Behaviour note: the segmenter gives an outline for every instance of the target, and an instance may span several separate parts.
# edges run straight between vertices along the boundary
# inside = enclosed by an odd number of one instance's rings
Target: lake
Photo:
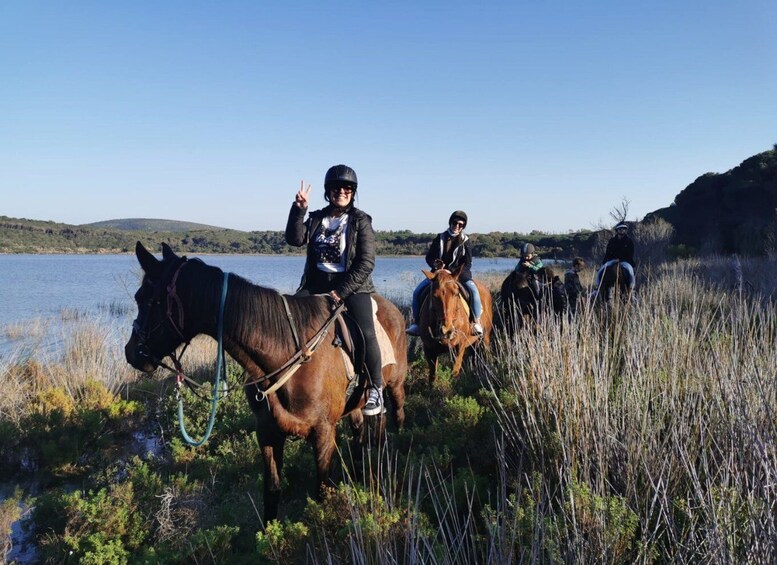
[[[139,285],[141,270],[134,255],[0,255],[0,355],[5,354],[25,340],[21,328],[26,325],[35,324],[61,326],[64,321],[93,317],[97,320],[134,318],[136,312],[133,296]],[[304,256],[208,255],[201,257],[205,262],[241,276],[257,284],[290,293],[297,289],[304,264]],[[409,304],[413,288],[423,277],[420,270],[427,267],[422,257],[377,257],[373,279],[379,293],[395,301]],[[506,272],[515,266],[516,258],[488,258],[473,260],[473,273]]]

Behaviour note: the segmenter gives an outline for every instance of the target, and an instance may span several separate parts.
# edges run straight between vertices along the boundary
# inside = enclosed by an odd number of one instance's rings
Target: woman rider
[[[536,253],[535,246],[531,243],[524,243],[521,249],[521,258],[514,270],[519,273],[525,273],[527,277],[527,282],[531,285],[535,298],[538,299],[540,294],[540,283],[538,279],[538,275],[543,266],[542,260]]]
[[[634,261],[634,242],[628,235],[628,225],[625,221],[621,221],[613,228],[616,233],[608,242],[602,264],[596,273],[593,288],[593,294],[598,293],[599,287],[603,273],[607,267],[619,261],[622,267],[625,268],[629,276],[629,287],[633,291],[635,286]]]
[[[468,237],[463,231],[467,224],[467,215],[464,211],[458,210],[452,213],[449,219],[449,228],[435,237],[426,256],[426,261],[433,272],[443,268],[451,272],[462,266],[459,280],[466,286],[470,293],[474,320],[472,328],[476,335],[483,335],[483,329],[480,323],[480,317],[482,313],[482,306],[479,293],[471,274],[472,254]],[[420,330],[418,323],[421,304],[421,298],[424,291],[431,283],[431,279],[425,278],[413,291],[412,308],[413,323],[407,328],[406,333],[412,336],[420,336]]]
[[[304,221],[309,204],[310,184],[306,189],[303,181],[290,211],[285,233],[287,243],[297,247],[307,244],[307,257],[301,283],[296,295],[326,294],[336,302],[344,301],[349,313],[357,322],[365,338],[365,362],[371,382],[368,392],[368,399],[363,411],[366,416],[379,414],[383,411],[381,357],[374,326],[371,294],[375,292],[371,274],[375,265],[375,237],[370,216],[353,205],[358,183],[355,171],[350,167],[340,164],[332,167],[326,172],[324,184],[324,197],[328,204],[325,208],[311,212]]]

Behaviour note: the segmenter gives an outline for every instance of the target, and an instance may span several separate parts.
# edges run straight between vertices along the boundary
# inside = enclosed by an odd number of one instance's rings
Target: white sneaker
[[[383,410],[383,406],[382,387],[370,387],[368,390],[368,398],[367,402],[363,408],[364,415],[369,416],[380,414]]]
[[[472,327],[476,335],[481,336],[483,335],[484,331],[484,330],[482,326],[479,322],[475,322]]]
[[[413,323],[406,329],[406,333],[411,336],[420,336],[420,329],[418,325],[419,324]]]

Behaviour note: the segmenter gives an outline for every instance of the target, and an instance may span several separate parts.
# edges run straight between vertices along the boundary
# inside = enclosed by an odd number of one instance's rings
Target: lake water
[[[0,255],[0,355],[6,354],[25,340],[23,327],[36,324],[58,327],[68,320],[89,318],[102,319],[133,319],[136,312],[133,296],[139,285],[141,270],[134,255]],[[207,263],[239,275],[257,284],[290,293],[297,289],[304,264],[303,256],[210,255],[200,257]],[[423,277],[420,270],[427,267],[422,257],[377,257],[373,279],[379,293],[395,301],[409,304],[413,288]],[[510,258],[474,259],[473,273],[506,272],[515,266],[517,260]]]

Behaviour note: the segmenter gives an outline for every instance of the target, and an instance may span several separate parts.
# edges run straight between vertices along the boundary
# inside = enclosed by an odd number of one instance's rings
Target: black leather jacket
[[[353,294],[376,292],[371,276],[375,265],[375,235],[369,215],[354,207],[349,210],[346,249],[346,263],[344,276],[336,277],[334,285],[328,290],[334,290],[343,299]],[[292,204],[285,232],[286,243],[298,247],[307,244],[307,258],[299,289],[303,289],[312,280],[316,280],[317,270],[314,247],[311,243],[311,235],[315,233],[324,217],[329,215],[330,207],[311,212],[305,222],[304,218],[307,211]]]
[[[468,236],[464,234],[457,236],[453,236],[446,230],[435,237],[431,244],[426,256],[426,263],[434,270],[434,260],[439,259],[446,263],[444,268],[452,272],[463,265],[459,280],[465,282],[472,279],[471,269],[472,261],[472,253]],[[453,239],[447,254],[445,250],[446,241]]]

